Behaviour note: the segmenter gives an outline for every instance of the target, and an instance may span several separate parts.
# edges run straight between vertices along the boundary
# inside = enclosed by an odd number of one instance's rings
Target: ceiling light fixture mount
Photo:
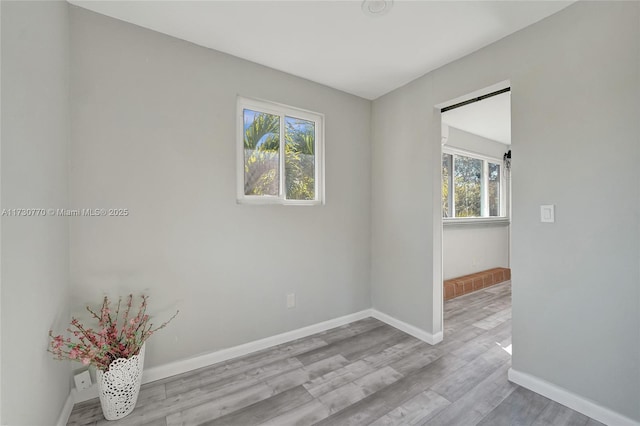
[[[382,16],[387,14],[393,6],[394,0],[363,0],[361,7],[365,15],[372,16]]]

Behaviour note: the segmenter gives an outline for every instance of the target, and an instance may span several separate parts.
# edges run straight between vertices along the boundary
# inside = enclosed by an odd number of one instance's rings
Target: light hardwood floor
[[[120,421],[108,422],[103,418],[99,402],[94,400],[76,405],[67,425],[153,425],[162,426],[185,425],[377,425],[474,425],[593,426],[601,424],[583,415],[509,382],[506,373],[510,366],[511,322],[511,282],[507,282],[445,302],[445,341],[435,346],[429,345],[373,318],[369,318],[289,343],[195,371],[144,385],[135,411]]]

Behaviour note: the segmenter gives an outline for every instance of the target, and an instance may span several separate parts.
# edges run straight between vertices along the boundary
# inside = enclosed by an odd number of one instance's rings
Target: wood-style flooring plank
[[[297,386],[249,406],[242,410],[238,410],[214,420],[205,422],[200,424],[204,426],[237,425],[256,425],[265,419],[268,420],[283,414],[314,399],[302,386]]]
[[[390,364],[395,370],[405,375],[411,372],[419,369],[425,366],[441,357],[447,352],[439,345],[434,346],[426,345],[398,359]]]
[[[263,381],[273,389],[274,393],[279,393],[294,387],[301,385],[348,364],[348,360],[341,355],[337,355],[320,360],[315,363],[284,373]]]
[[[264,383],[260,383],[255,385],[248,387],[241,391],[230,394],[219,398],[213,399],[207,398],[200,404],[194,405],[189,403],[190,407],[180,411],[166,416],[167,422],[167,426],[177,426],[198,425],[218,418],[267,399],[274,395],[271,388]]]
[[[316,334],[315,336],[329,344],[355,336],[386,324],[372,317],[370,317],[342,326],[338,327]]]
[[[507,380],[507,371],[510,365],[506,364],[499,368],[484,380],[456,401],[451,404],[431,419],[423,423],[423,425],[436,426],[467,425],[476,425],[490,412],[496,407],[518,387]]]
[[[454,402],[463,396],[489,376],[499,367],[510,362],[510,355],[498,346],[495,346],[473,360],[442,379],[430,388],[449,401]]]
[[[549,404],[550,400],[538,394],[518,386],[509,396],[482,419],[477,426],[520,426],[529,425],[535,421]]]
[[[490,330],[503,323],[511,319],[511,309],[510,307],[494,313],[480,320],[473,324],[473,326],[486,330]]]
[[[460,358],[466,361],[471,361],[491,349],[497,346],[503,347],[508,346],[511,342],[511,322],[506,322],[497,326],[493,329],[479,335],[465,342],[459,347],[452,350],[451,353]]]
[[[98,399],[94,399],[77,405],[72,412],[67,425],[91,425],[104,421],[104,419],[100,403]],[[154,402],[164,401],[166,397],[165,387],[163,383],[152,383],[143,385],[140,390],[136,407],[139,408]]]
[[[427,344],[416,339],[408,335],[404,340],[377,353],[371,354],[362,359],[349,364],[323,375],[304,384],[305,388],[315,397],[319,397],[346,384],[354,381],[384,367],[395,360],[399,359],[418,348]]]
[[[363,399],[381,389],[399,380],[402,376],[390,367],[387,366],[346,384],[318,397],[318,400],[328,408],[330,413],[335,413]]]
[[[330,414],[329,410],[323,403],[316,399],[314,399],[307,403],[294,408],[291,410],[279,416],[262,423],[260,423],[260,426],[281,426],[285,425],[298,426],[311,425],[329,416]]]
[[[304,340],[300,340],[284,347],[278,347],[272,352],[266,352],[262,351],[258,354],[254,354],[244,357],[239,361],[228,361],[204,369],[200,369],[198,374],[185,373],[165,383],[167,396],[171,396],[191,390],[205,387],[211,389],[241,380],[253,377],[258,374],[268,374],[273,371],[277,372],[281,365],[289,363],[293,360],[299,365],[298,361],[294,357],[299,354],[328,345],[323,340],[316,338]]]
[[[547,406],[535,420],[532,424],[532,426],[554,426],[558,425],[569,426],[585,426],[590,419],[586,416],[560,404],[551,401]]]
[[[417,395],[398,407],[392,410],[382,417],[370,424],[372,426],[410,425],[411,426],[420,424],[428,420],[450,404],[448,400],[433,391],[428,390]]]
[[[270,377],[302,367],[301,363],[294,359],[289,359],[282,362],[277,362],[275,367],[265,372],[261,370],[257,371],[255,375],[248,377],[243,374],[237,379],[221,386],[217,383],[189,390],[185,392],[168,396],[165,400],[138,407],[128,416],[120,420],[118,425],[132,425],[145,424],[156,419],[173,414],[177,417],[183,411],[211,402],[222,402],[232,405],[238,403],[237,399],[248,405],[264,398],[271,396],[272,391],[270,387],[261,382]]]
[[[351,355],[372,347],[387,339],[403,332],[385,324],[373,329],[345,339],[340,340],[323,347],[298,355],[297,359],[305,365],[312,363],[324,358],[332,356],[337,354],[341,354],[349,359]]]
[[[356,360],[365,358],[379,353],[385,349],[393,346],[406,340],[407,334],[396,329],[397,333],[393,333],[388,337],[384,337],[378,340],[376,344],[365,346],[352,350],[345,354],[346,357],[351,360]]]
[[[347,362],[342,356],[337,355],[332,357],[319,360],[315,363],[305,366],[295,359],[292,363],[298,367],[270,378],[265,378],[261,381],[249,387],[243,386],[240,390],[230,394],[222,394],[220,398],[213,400],[207,397],[204,401],[196,397],[197,404],[193,404],[193,400],[179,413],[175,413],[167,416],[167,426],[187,424],[198,424],[214,420],[238,410],[294,388],[324,373],[327,369],[334,368]]]
[[[392,384],[334,414],[321,422],[316,423],[320,425],[358,425],[371,423],[425,390],[442,378],[459,368],[463,362],[453,356],[449,355],[441,357],[425,366],[414,371]]]

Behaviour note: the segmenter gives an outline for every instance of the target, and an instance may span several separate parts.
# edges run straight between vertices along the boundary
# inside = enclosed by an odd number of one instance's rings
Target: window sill
[[[317,206],[325,204],[320,200],[283,200],[282,198],[274,197],[257,197],[255,198],[242,198],[236,199],[237,204],[242,205],[252,205],[275,206]]]
[[[484,217],[480,218],[443,218],[443,227],[460,226],[506,226],[510,225],[510,219],[507,217]]]

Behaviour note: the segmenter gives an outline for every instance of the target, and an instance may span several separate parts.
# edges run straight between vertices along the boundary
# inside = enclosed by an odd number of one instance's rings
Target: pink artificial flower
[[[58,349],[63,345],[64,341],[62,336],[60,335],[59,335],[55,337],[53,343],[53,347],[54,349]]]
[[[72,348],[69,354],[69,358],[74,359],[76,359],[78,356],[79,352],[76,348]]]
[[[91,358],[82,358],[82,364],[85,365],[89,365],[91,360],[89,359]]]

